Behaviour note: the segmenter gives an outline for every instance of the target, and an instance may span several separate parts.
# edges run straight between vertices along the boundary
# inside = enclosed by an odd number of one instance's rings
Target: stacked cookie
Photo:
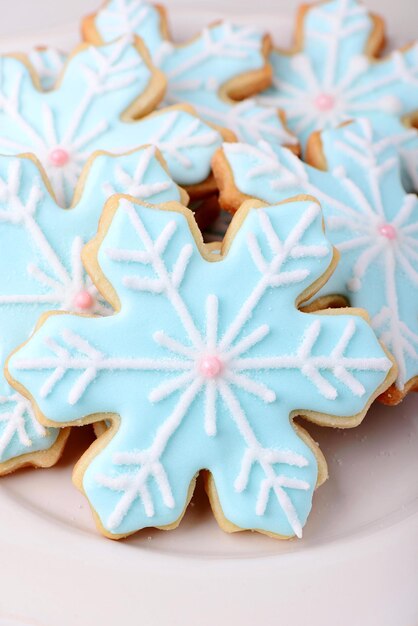
[[[1,57],[0,122],[0,344],[4,375],[0,380],[0,474],[7,474],[24,466],[51,467],[60,459],[71,427],[94,424],[97,439],[76,465],[73,481],[89,500],[98,528],[108,537],[119,539],[146,527],[175,528],[180,522],[202,471],[214,515],[225,531],[252,529],[279,538],[300,537],[311,508],[314,490],[327,478],[326,462],[319,448],[295,417],[341,429],[358,425],[376,398],[393,406],[418,386],[418,321],[414,291],[418,284],[418,132],[412,127],[418,112],[418,44],[378,59],[385,37],[383,22],[356,0],[328,0],[300,9],[294,51],[273,50],[270,37],[251,28],[218,22],[182,46],[171,42],[165,10],[142,0],[111,0],[81,23],[84,42],[70,55],[42,48],[28,56]],[[221,208],[226,213],[211,227]]]

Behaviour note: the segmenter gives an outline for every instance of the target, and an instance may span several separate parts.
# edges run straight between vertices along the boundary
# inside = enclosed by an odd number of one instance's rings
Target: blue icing
[[[307,12],[303,27],[303,50],[312,61],[312,65],[316,75],[325,77],[328,68],[326,63],[335,64],[334,76],[341,79],[351,64],[353,57],[364,52],[367,46],[373,30],[373,22],[365,6],[356,0],[334,0],[330,2],[325,2]],[[337,49],[334,57],[333,49],[337,41]],[[325,58],[328,62],[323,64]]]
[[[319,200],[323,208],[328,235],[341,254],[341,260],[334,274],[319,295],[341,294],[347,297],[352,305],[365,308],[371,316],[376,331],[395,356],[399,366],[398,387],[403,390],[406,383],[418,375],[418,326],[415,302],[411,295],[418,286],[418,203],[415,195],[407,196],[402,185],[397,153],[389,138],[372,131],[368,122],[363,120],[344,127],[324,132],[322,138],[324,153],[330,172],[323,172],[303,163],[287,150],[262,144],[257,148],[243,145],[225,146],[224,152],[239,192],[273,204],[290,196],[308,192]],[[392,119],[391,128],[398,133],[402,132],[401,124]]]
[[[110,0],[106,4],[96,15],[95,20],[95,26],[98,32],[102,37],[104,41],[111,41],[125,35],[138,35],[143,41],[153,57],[159,50],[164,41],[162,35],[162,21],[160,12],[158,8],[141,0],[127,0],[122,3],[118,0]]]
[[[95,150],[105,150],[117,153],[125,152],[151,142],[159,147],[167,161],[171,173],[178,184],[193,185],[204,182],[210,174],[210,161],[221,140],[220,134],[199,120],[192,114],[183,110],[163,109],[155,117],[149,116],[134,122],[126,118],[125,111],[149,88],[152,73],[133,45],[121,40],[115,43],[100,47],[88,46],[69,59],[61,82],[56,89],[48,92],[39,92],[34,88],[28,68],[19,60],[9,57],[0,57],[0,98],[4,100],[0,118],[1,129],[0,149],[3,153],[12,154],[32,152],[38,157],[47,172],[59,202],[68,205],[84,163]]]
[[[63,69],[66,58],[65,53],[53,47],[43,47],[32,49],[28,56],[29,60],[41,83],[41,87],[45,90],[52,89]]]
[[[203,34],[190,41],[188,44],[174,47],[171,53],[163,61],[162,68],[166,73],[171,83],[170,88],[172,90],[184,81],[188,81],[204,87],[206,81],[215,81],[215,87],[218,88],[241,74],[264,68],[265,60],[262,50],[263,34],[252,28],[238,26],[227,23],[220,23],[204,30]],[[193,90],[189,96],[193,97]]]
[[[199,114],[205,119],[233,130],[242,141],[256,142],[264,139],[288,145],[296,143],[295,138],[285,129],[276,109],[258,106],[253,100],[248,99],[236,104],[222,94],[222,89],[232,80],[265,67],[264,35],[253,28],[234,25],[226,22],[206,28],[200,35],[185,44],[176,46],[169,40],[163,39],[160,13],[156,7],[141,0],[127,0],[123,4],[112,0],[96,13],[95,27],[103,41],[111,41],[122,34],[138,35],[146,41],[154,63],[164,71],[168,80],[167,101],[171,103],[186,102],[194,106]]]
[[[307,200],[263,209],[250,209],[224,256],[216,263],[202,257],[182,213],[145,207],[122,200],[97,254],[100,268],[119,294],[122,309],[112,317],[96,319],[76,316],[52,316],[10,360],[9,372],[34,398],[43,414],[58,424],[70,423],[94,413],[115,413],[120,416],[120,426],[111,441],[89,464],[82,478],[83,489],[108,534],[128,534],[146,526],[162,526],[174,523],[185,508],[189,485],[194,475],[203,468],[211,470],[225,517],[242,528],[252,528],[287,536],[300,535],[309,513],[318,472],[315,454],[293,429],[290,417],[293,413],[310,411],[344,417],[360,414],[384,380],[391,365],[370,327],[362,318],[351,315],[307,315],[296,310],[295,300],[323,274],[332,261],[333,251],[322,230],[322,216],[317,204]]]
[[[414,191],[418,190],[418,131],[414,128],[405,128],[403,124],[395,117],[382,114],[375,114],[373,121],[373,127],[377,136],[384,138],[389,144],[397,149],[402,165],[402,179],[404,188],[408,191]]]
[[[4,156],[0,158],[0,263],[2,270],[0,274],[0,361],[3,368],[7,355],[27,338],[42,313],[52,309],[76,309],[76,294],[86,290],[92,295],[92,306],[88,310],[100,314],[110,313],[108,305],[102,300],[82,269],[80,254],[82,245],[94,236],[104,203],[110,194],[119,192],[130,193],[147,201],[158,203],[181,198],[179,191],[154,155],[152,147],[118,157],[100,155],[90,162],[80,190],[81,198],[76,207],[70,210],[62,210],[49,195],[38,168],[32,160]],[[49,449],[56,440],[58,431],[51,429],[44,430],[34,419],[28,402],[11,389],[3,374],[0,378],[0,464],[28,453]]]
[[[356,0],[334,0],[310,7],[304,15],[301,48],[295,55],[276,50],[271,56],[275,84],[263,93],[258,100],[263,104],[279,107],[285,114],[290,129],[299,139],[304,149],[311,132],[336,126],[349,119],[365,115],[374,123],[382,119],[382,114],[396,115],[399,120],[416,112],[418,99],[418,45],[413,46],[376,62],[366,55],[369,39],[373,31],[373,21],[363,4]],[[418,185],[418,142],[416,138],[413,146],[408,145],[408,149],[414,148],[414,153],[409,155],[407,167],[413,170],[415,189]],[[390,117],[385,132],[390,135]],[[394,145],[399,145],[397,137],[393,136]]]

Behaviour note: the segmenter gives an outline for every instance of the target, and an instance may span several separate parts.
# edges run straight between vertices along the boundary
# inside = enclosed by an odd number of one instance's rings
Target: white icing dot
[[[268,390],[265,395],[265,402],[267,403],[271,403],[275,402],[277,397],[275,393],[271,390]]]
[[[291,66],[295,71],[299,71],[306,67],[307,61],[308,63],[306,56],[303,54],[297,54],[292,58],[291,62]]]
[[[365,72],[366,72],[370,65],[369,61],[366,56],[362,55],[357,55],[359,56],[354,56],[350,61],[350,69],[351,71],[356,73],[357,74],[361,74]]]
[[[379,105],[382,110],[387,113],[396,114],[401,113],[402,109],[402,104],[400,100],[394,96],[389,95],[379,99]]]
[[[346,176],[346,170],[344,166],[342,165],[338,165],[340,166],[335,167],[332,171],[333,176],[337,178],[345,178]]]

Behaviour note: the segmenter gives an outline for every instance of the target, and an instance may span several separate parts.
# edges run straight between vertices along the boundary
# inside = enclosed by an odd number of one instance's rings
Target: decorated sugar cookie
[[[259,99],[267,105],[280,108],[285,114],[290,129],[299,139],[303,147],[312,132],[336,126],[349,119],[367,116],[384,135],[392,132],[390,118],[385,120],[380,114],[390,114],[411,123],[418,113],[418,43],[395,52],[385,58],[376,60],[385,42],[385,29],[382,19],[369,13],[365,5],[358,0],[328,0],[301,7],[297,20],[296,41],[292,52],[276,50],[271,55],[275,83]],[[416,152],[411,166],[418,179],[418,134],[406,133],[404,127],[402,143]],[[394,136],[394,140],[397,144],[401,138]]]
[[[52,89],[62,72],[65,64],[66,56],[63,52],[53,47],[52,46],[35,48],[29,53],[28,57],[29,61],[34,69],[40,82],[42,89],[47,90]]]
[[[323,209],[327,234],[341,254],[341,259],[333,276],[320,293],[326,303],[335,301],[334,294],[343,296],[354,306],[365,308],[372,317],[372,324],[379,336],[396,358],[399,372],[395,387],[385,395],[384,400],[392,404],[398,402],[409,390],[418,387],[418,304],[414,294],[418,286],[418,201],[416,195],[407,195],[401,184],[399,158],[388,137],[379,137],[373,130],[369,121],[361,120],[314,137],[308,145],[308,153],[311,163],[330,172],[325,172],[303,163],[286,149],[273,148],[265,143],[255,147],[239,144],[230,147],[225,144],[223,152],[216,156],[215,169],[221,189],[221,205],[234,211],[246,196],[256,197],[268,202],[274,203],[293,194],[310,193],[319,200]]]
[[[105,0],[98,11],[84,18],[81,25],[83,35],[85,39],[97,44],[112,41],[124,36],[140,36],[155,61],[159,61],[166,53],[167,48],[171,48],[166,10],[162,5],[149,2],[145,0]]]
[[[51,196],[37,164],[30,158],[0,157],[0,361],[2,370],[8,353],[28,337],[41,313],[54,309],[72,310],[90,314],[106,315],[112,311],[84,272],[80,256],[83,245],[94,235],[105,200],[112,194],[123,191],[152,203],[185,198],[166,172],[153,148],[149,147],[120,157],[111,157],[105,154],[97,155],[86,167],[76,194],[77,205],[69,210],[62,210]],[[28,401],[9,387],[2,372],[0,379],[0,474],[7,473],[23,465],[52,465],[60,455],[66,436],[56,430],[42,427],[35,418]]]
[[[101,149],[114,153],[122,153],[146,144],[155,144],[166,158],[171,175],[178,183],[191,188],[192,193],[210,192],[210,160],[221,141],[221,135],[216,129],[202,122],[186,107],[163,109],[152,115],[146,115],[156,107],[164,93],[165,81],[161,74],[149,65],[146,53],[138,39],[131,45],[125,38],[111,44],[99,47],[83,45],[76,50],[67,63],[57,88],[47,92],[38,91],[38,80],[27,58],[0,56],[0,152],[9,154],[34,153],[43,165],[60,204],[68,205],[83,166],[93,151]]]
[[[348,310],[311,314],[300,312],[296,304],[315,293],[336,261],[332,247],[323,234],[320,206],[305,195],[280,206],[265,207],[252,200],[241,208],[230,227],[219,255],[204,245],[191,213],[175,202],[153,208],[118,196],[107,202],[97,237],[85,249],[83,258],[95,283],[118,312],[109,318],[46,314],[31,339],[8,360],[8,378],[18,390],[33,399],[36,413],[44,424],[64,427],[108,418],[113,425],[87,452],[75,469],[75,483],[86,494],[101,532],[116,539],[146,527],[174,528],[179,523],[193,492],[196,477],[202,468],[209,471],[207,489],[216,518],[225,530],[252,529],[278,537],[300,536],[310,510],[314,488],[326,478],[326,464],[318,448],[306,432],[291,419],[300,414],[319,424],[345,428],[359,424],[372,400],[390,384],[396,375],[391,361],[360,311]]]
[[[143,39],[151,54],[154,63],[164,71],[168,80],[166,101],[170,103],[190,103],[203,118],[231,129],[241,140],[252,143],[264,139],[287,145],[296,145],[297,141],[284,125],[276,108],[261,107],[251,98],[271,83],[271,69],[266,60],[271,46],[269,37],[253,28],[234,25],[227,22],[212,25],[191,41],[181,45],[174,45],[170,39],[164,9],[143,0],[109,0],[98,12],[84,20],[82,30],[86,40],[96,43],[109,42],[120,36],[137,35]],[[233,101],[245,99],[241,102]]]

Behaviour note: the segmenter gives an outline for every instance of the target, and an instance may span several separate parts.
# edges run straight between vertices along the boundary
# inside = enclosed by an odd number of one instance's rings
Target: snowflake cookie
[[[227,145],[215,158],[215,170],[221,190],[221,205],[234,211],[246,197],[255,197],[273,204],[294,194],[307,193],[318,199],[324,212],[327,234],[341,254],[341,259],[333,276],[320,293],[328,303],[337,304],[333,294],[344,296],[352,305],[365,308],[372,317],[372,324],[379,336],[396,358],[399,370],[396,386],[381,399],[393,405],[401,400],[408,391],[418,386],[418,310],[417,299],[410,296],[418,289],[418,201],[416,195],[407,195],[401,184],[399,157],[389,138],[379,136],[366,119],[353,123],[315,135],[309,143],[307,152],[311,162],[322,170],[303,163],[289,151],[283,148],[274,148],[265,143],[256,147],[243,144]]]
[[[171,175],[181,185],[192,188],[191,193],[206,192],[211,172],[210,160],[221,141],[221,135],[216,129],[204,123],[188,107],[174,107],[161,110],[152,115],[147,115],[158,104],[164,93],[165,80],[160,72],[149,65],[143,44],[137,40],[132,45],[124,38],[114,43],[99,47],[84,44],[77,49],[67,62],[64,72],[55,89],[46,92],[39,90],[39,81],[27,57],[0,56],[0,152],[6,154],[34,153],[43,165],[60,204],[67,205],[72,197],[77,180],[86,161],[96,149],[120,154],[145,144],[154,144],[161,150],[168,164]]]
[[[76,196],[78,202],[72,209],[62,210],[50,195],[42,173],[31,158],[0,157],[0,361],[2,368],[8,353],[28,337],[41,313],[53,309],[63,309],[103,315],[112,311],[83,271],[81,256],[82,245],[94,235],[105,200],[113,193],[124,192],[152,203],[185,198],[166,172],[152,146],[132,153],[117,157],[101,154],[95,156],[85,168]],[[36,421],[28,401],[10,388],[2,373],[0,380],[0,474],[7,473],[23,465],[52,465],[58,458],[65,442],[66,434],[58,435],[59,431],[44,428]]]
[[[385,42],[385,28],[381,18],[371,15],[359,0],[333,0],[302,6],[297,21],[296,44],[293,52],[275,50],[271,56],[274,78],[274,85],[259,98],[266,105],[278,107],[284,112],[290,129],[299,139],[304,147],[311,132],[336,126],[349,119],[366,116],[377,125],[383,134],[392,132],[390,116],[394,115],[400,120],[409,118],[411,123],[418,112],[418,44],[394,52],[384,59],[376,59]],[[411,156],[413,172],[418,179],[418,134],[406,133],[403,127],[403,142],[408,148],[411,141],[414,152]],[[395,137],[393,141],[398,142],[400,137]]]
[[[186,102],[192,105],[203,118],[231,129],[241,140],[252,143],[264,139],[287,145],[297,145],[297,140],[286,128],[276,109],[258,105],[251,97],[271,84],[271,68],[267,61],[271,46],[270,38],[251,27],[233,25],[227,22],[218,23],[204,29],[202,33],[189,42],[181,45],[174,45],[169,35],[165,10],[144,0],[109,0],[97,13],[86,18],[81,28],[86,40],[96,44],[112,41],[120,36],[137,35],[143,39],[151,54],[154,64],[164,71],[168,80],[167,102],[172,103]]]
[[[42,89],[46,91],[53,88],[64,69],[66,58],[65,53],[53,47],[49,46],[47,47],[38,47],[34,48],[29,52],[28,57],[29,61],[34,69],[41,85]]]
[[[119,312],[109,317],[45,314],[32,338],[8,360],[8,376],[13,386],[33,400],[36,413],[44,424],[64,427],[108,418],[113,427],[91,447],[75,469],[75,483],[88,497],[101,532],[118,539],[145,527],[173,528],[178,524],[193,493],[195,479],[202,469],[208,470],[207,489],[216,518],[225,530],[253,529],[279,537],[300,536],[312,503],[313,490],[326,478],[326,465],[315,442],[291,419],[297,414],[323,425],[347,427],[359,424],[372,400],[394,380],[394,366],[360,312],[347,310],[310,314],[299,311],[295,305],[318,289],[334,264],[334,250],[323,234],[321,209],[315,201],[303,195],[281,206],[265,207],[255,201],[246,203],[235,217],[219,255],[204,245],[191,213],[175,202],[153,208],[122,197],[107,202],[97,237],[87,246],[84,259],[95,284]]]

